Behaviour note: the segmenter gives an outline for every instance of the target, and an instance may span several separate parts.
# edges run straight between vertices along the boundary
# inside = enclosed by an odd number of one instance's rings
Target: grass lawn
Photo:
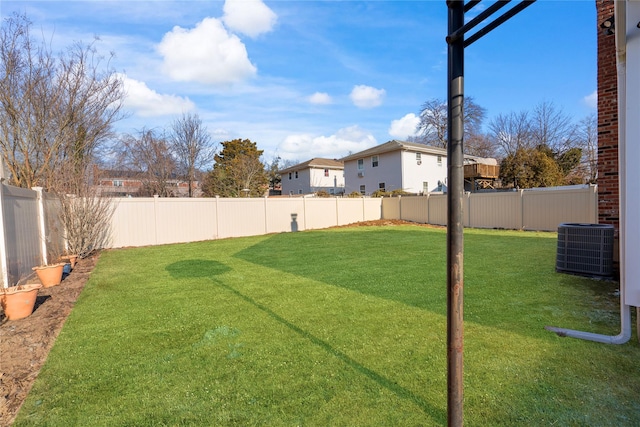
[[[414,226],[344,228],[105,252],[71,313],[14,426],[173,426],[177,425],[362,426],[413,426],[446,425],[446,231]],[[634,338],[627,345],[615,346],[559,337],[543,329],[545,324],[616,335],[619,331],[617,284],[555,273],[556,234],[465,229],[465,426],[636,426],[640,424],[640,346]]]

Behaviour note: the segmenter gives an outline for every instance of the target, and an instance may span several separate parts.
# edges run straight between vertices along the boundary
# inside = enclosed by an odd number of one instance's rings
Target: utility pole
[[[484,22],[493,14],[509,4],[511,0],[496,1],[465,24],[464,15],[482,0],[469,0],[465,5],[463,0],[447,0],[448,14],[448,35],[446,39],[448,46],[448,101],[447,158],[448,176],[447,201],[448,210],[447,233],[447,344],[448,392],[447,409],[449,426],[461,427],[463,423],[463,350],[464,346],[463,323],[463,250],[464,159],[463,140],[464,132],[464,49],[521,11],[535,2],[535,0],[522,0],[518,4],[465,39],[465,33]]]

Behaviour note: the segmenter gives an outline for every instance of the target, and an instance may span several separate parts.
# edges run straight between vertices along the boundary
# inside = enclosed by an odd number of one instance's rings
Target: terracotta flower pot
[[[36,273],[40,281],[44,287],[49,287],[58,285],[62,282],[63,271],[65,263],[60,263],[44,266],[33,267],[33,269]]]
[[[67,260],[71,265],[71,269],[73,269],[74,268],[78,258],[78,255],[72,254],[74,255],[65,255],[61,257],[61,259],[66,261]]]
[[[43,288],[41,284],[25,284],[27,285],[22,285],[5,288],[0,288],[0,302],[4,311],[5,316],[10,320],[15,320],[24,318],[29,316],[33,312],[39,288]]]

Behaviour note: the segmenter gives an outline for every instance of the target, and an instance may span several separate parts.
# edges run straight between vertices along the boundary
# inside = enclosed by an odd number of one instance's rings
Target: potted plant
[[[43,287],[49,287],[58,285],[61,283],[64,269],[65,263],[58,263],[54,264],[34,267],[32,268],[36,273]]]
[[[0,288],[0,303],[4,311],[6,318],[10,320],[15,320],[24,318],[29,316],[33,312],[39,288],[43,288],[41,284],[25,284],[6,288]]]
[[[67,255],[62,255],[60,258],[62,262],[68,263],[71,265],[71,269],[73,269],[78,259],[78,255],[76,254],[69,254]]]

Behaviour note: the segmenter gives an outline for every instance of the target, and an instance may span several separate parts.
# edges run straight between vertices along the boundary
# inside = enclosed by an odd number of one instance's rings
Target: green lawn
[[[14,425],[89,426],[259,425],[280,426],[413,426],[446,425],[446,231],[414,226],[344,228],[105,252],[71,314]],[[637,340],[616,346],[558,337],[544,329],[545,324],[616,335],[619,331],[617,284],[555,273],[556,234],[483,230],[465,230],[465,425],[470,426],[635,426],[640,425],[640,350]]]

